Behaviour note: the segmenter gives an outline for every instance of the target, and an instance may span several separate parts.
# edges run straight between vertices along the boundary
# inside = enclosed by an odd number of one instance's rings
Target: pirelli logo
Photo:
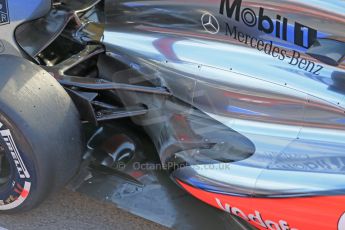
[[[22,159],[17,148],[12,136],[10,130],[0,130],[0,133],[8,148],[10,152],[16,167],[19,175],[22,179],[26,178],[30,178],[30,175],[26,168]]]
[[[10,23],[9,14],[8,4],[7,0],[0,0],[0,25],[10,24],[8,23]]]

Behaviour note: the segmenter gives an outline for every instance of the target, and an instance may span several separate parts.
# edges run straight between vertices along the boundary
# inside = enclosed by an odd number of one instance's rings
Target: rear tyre
[[[0,213],[26,211],[38,205],[48,194],[66,184],[69,179],[75,174],[79,166],[81,159],[82,148],[79,115],[73,103],[62,87],[46,72],[37,66],[21,58],[8,55],[0,55],[0,68],[2,72],[0,79]]]

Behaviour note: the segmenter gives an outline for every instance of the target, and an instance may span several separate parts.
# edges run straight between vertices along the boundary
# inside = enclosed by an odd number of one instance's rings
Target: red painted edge
[[[345,217],[345,196],[322,196],[312,197],[290,198],[265,198],[239,197],[208,192],[188,185],[181,181],[176,181],[188,192],[197,198],[204,202],[222,210],[238,216],[247,221],[254,226],[260,229],[289,230],[345,230],[345,225],[342,225]]]

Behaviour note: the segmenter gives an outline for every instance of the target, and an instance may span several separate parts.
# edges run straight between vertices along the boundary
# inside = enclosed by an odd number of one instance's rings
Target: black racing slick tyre
[[[67,183],[77,171],[80,164],[82,151],[81,134],[81,127],[78,112],[68,95],[55,79],[39,67],[28,61],[21,58],[8,55],[0,55],[0,62],[0,189],[0,213],[14,213],[29,210],[38,205],[49,194]]]

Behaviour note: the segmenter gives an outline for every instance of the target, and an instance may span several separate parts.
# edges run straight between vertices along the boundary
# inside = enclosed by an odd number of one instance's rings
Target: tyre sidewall
[[[10,179],[7,184],[2,186],[0,190],[0,212],[14,212],[19,209],[25,211],[25,207],[29,207],[30,203],[34,203],[37,198],[44,194],[37,194],[37,170],[35,167],[35,162],[36,160],[30,145],[18,128],[1,110],[0,113],[0,143],[5,150],[7,159],[10,165],[11,171]]]

